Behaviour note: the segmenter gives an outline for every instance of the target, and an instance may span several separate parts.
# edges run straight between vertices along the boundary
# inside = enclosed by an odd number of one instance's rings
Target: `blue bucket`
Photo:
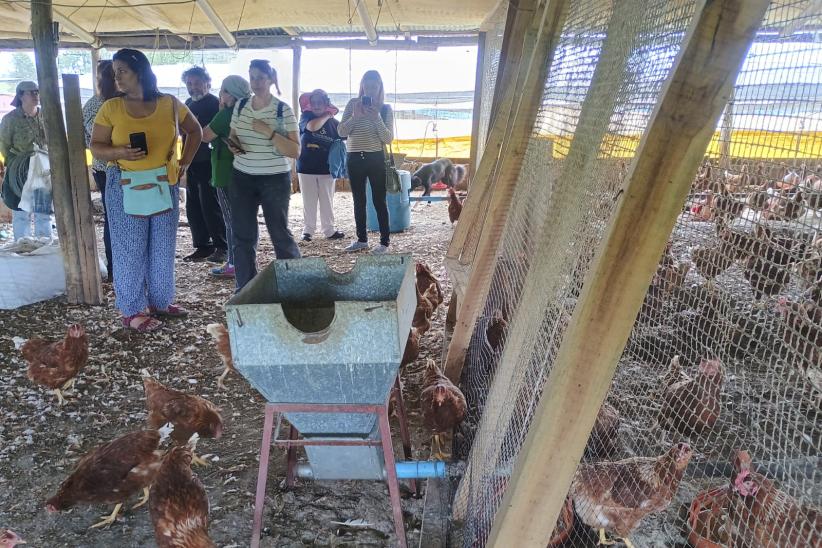
[[[411,175],[409,171],[403,170],[397,170],[400,176],[401,188],[400,193],[387,193],[387,204],[389,216],[389,225],[391,233],[401,232],[409,228],[411,223],[410,204]],[[371,231],[379,231],[379,225],[375,208],[374,209],[370,184],[366,184],[367,202],[367,229]]]

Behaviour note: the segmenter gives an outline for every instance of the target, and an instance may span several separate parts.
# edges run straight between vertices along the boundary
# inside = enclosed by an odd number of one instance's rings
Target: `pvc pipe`
[[[443,461],[402,461],[396,463],[396,471],[398,479],[439,478],[443,478],[447,477],[447,463]],[[300,463],[296,465],[296,473],[297,477],[309,479],[313,479],[314,475],[310,463]],[[383,469],[383,478],[387,477]]]
[[[210,21],[228,47],[233,49],[237,45],[236,40],[231,32],[214,10],[208,0],[195,0],[197,5]]]
[[[365,4],[365,0],[359,0],[356,5],[356,9],[362,21],[364,28],[366,37],[370,45],[376,45],[378,41],[378,37],[376,29]]]

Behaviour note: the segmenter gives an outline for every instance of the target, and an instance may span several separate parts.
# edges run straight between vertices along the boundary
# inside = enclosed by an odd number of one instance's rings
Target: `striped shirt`
[[[282,118],[277,117],[278,104],[282,102],[273,96],[270,104],[258,110],[252,107],[253,98],[248,100],[240,112],[239,108],[241,101],[236,102],[229,127],[235,131],[239,142],[247,153],[235,155],[233,163],[234,168],[244,173],[252,175],[264,175],[291,172],[291,165],[288,157],[281,154],[275,146],[272,140],[253,129],[253,120],[258,119],[264,122],[278,133],[286,137],[291,132],[298,132],[298,125],[297,120],[291,108],[287,104],[282,103]]]
[[[361,118],[356,121],[353,117],[354,106],[360,101],[359,97],[350,100],[346,106],[342,119],[338,127],[338,131],[341,136],[347,137],[347,151],[352,152],[378,152],[384,150],[384,145],[390,144],[393,139],[393,113],[390,106],[383,105],[381,116],[375,119]]]

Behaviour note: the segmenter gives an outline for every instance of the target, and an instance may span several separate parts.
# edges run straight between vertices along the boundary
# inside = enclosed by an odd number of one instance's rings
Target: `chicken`
[[[495,309],[486,329],[485,334],[487,343],[493,352],[496,352],[498,348],[500,348],[504,342],[506,333],[508,326],[508,322],[500,309]]]
[[[21,347],[22,356],[29,363],[27,377],[37,384],[47,387],[53,390],[58,399],[59,404],[63,405],[66,401],[61,391],[65,390],[74,385],[75,379],[80,370],[87,362],[89,354],[89,343],[85,330],[80,324],[73,324],[67,330],[66,335],[62,341],[51,342],[38,338],[28,340]]]
[[[734,259],[734,253],[732,248],[727,245],[721,245],[717,247],[700,247],[692,249],[690,253],[692,262],[697,271],[706,281],[709,288],[713,289],[715,277],[721,274],[730,267]]]
[[[743,164],[740,173],[735,175],[725,172],[725,181],[724,190],[729,193],[736,193],[746,190],[750,183],[749,168],[747,164]]]
[[[790,281],[790,274],[789,265],[796,260],[794,255],[803,256],[806,243],[797,241],[789,237],[779,237],[772,235],[771,231],[762,227],[757,227],[756,234],[758,239],[753,246],[752,253],[743,263],[743,274],[750,283],[756,299],[760,301],[766,296],[770,297],[779,294]]]
[[[61,484],[56,495],[46,501],[46,509],[50,512],[62,511],[81,503],[93,503],[116,504],[112,513],[91,528],[103,527],[114,523],[123,504],[129,497],[142,490],[144,498],[132,508],[141,507],[148,499],[148,491],[160,467],[163,452],[158,449],[161,442],[172,428],[168,425],[159,431],[155,430],[138,431],[126,434],[96,448],[80,459],[70,476]]]
[[[433,284],[425,290],[428,297],[421,293],[419,287],[416,287],[417,299],[417,305],[414,316],[412,320],[412,327],[417,328],[420,336],[422,336],[431,327],[430,320],[433,315],[435,307],[429,298],[432,294],[430,290]]]
[[[734,470],[729,488],[729,501],[728,519],[730,538],[729,546],[737,548],[747,547],[766,548],[792,548],[801,546],[814,547],[822,546],[822,510],[818,508],[805,507],[797,500],[788,494],[778,489],[772,480],[753,470],[751,458],[747,451],[737,451],[733,459]]]
[[[804,282],[806,287],[811,287],[818,283],[822,278],[822,236],[818,236],[813,242],[807,256],[795,264],[796,271]]]
[[[606,530],[622,539],[629,548],[634,546],[627,537],[645,516],[664,510],[671,502],[678,488],[686,467],[692,456],[692,451],[688,444],[678,443],[660,457],[637,457],[614,462],[603,462],[580,465],[572,481],[570,491],[576,512],[583,523],[599,531],[600,544],[613,544],[605,538]]]
[[[463,393],[442,372],[433,359],[428,359],[427,366],[424,376],[420,398],[423,414],[424,424],[433,431],[432,452],[432,459],[443,459],[447,456],[442,453],[440,435],[450,431],[463,421],[467,412],[467,404]]]
[[[449,188],[448,191],[449,198],[448,203],[448,211],[449,219],[452,225],[459,220],[463,207],[462,201],[459,198],[453,188]]]
[[[822,307],[812,301],[806,301],[802,303],[789,300],[785,297],[780,297],[776,308],[783,322],[787,328],[783,332],[783,338],[789,347],[803,358],[804,363],[801,368],[805,371],[810,365],[822,363]]]
[[[418,329],[412,327],[409,332],[403,356],[401,360],[400,367],[403,368],[416,360],[420,352],[420,344],[419,346],[420,335]]]
[[[179,445],[185,444],[194,433],[204,438],[219,438],[222,434],[222,419],[216,406],[207,400],[199,396],[186,394],[168,388],[149,376],[147,371],[143,369],[144,383],[148,413],[148,426],[154,428],[166,423],[174,424],[172,439]],[[208,463],[194,454],[194,464],[205,465]]]
[[[713,216],[719,230],[731,223],[745,209],[745,202],[737,201],[732,194],[728,190],[721,188],[714,196],[712,205],[714,209]]]
[[[692,186],[694,191],[704,191],[711,185],[712,179],[712,173],[713,167],[709,159],[705,159],[697,174],[696,178]]]
[[[444,295],[441,284],[427,265],[423,263],[418,262],[415,264],[416,274],[416,283],[417,287],[420,292],[425,292],[432,284],[436,284],[436,302],[433,303],[436,309],[444,300]]]
[[[806,211],[803,198],[804,194],[800,191],[795,191],[792,197],[776,194],[769,199],[765,206],[761,217],[766,220],[794,220],[804,215]]]
[[[696,377],[692,379],[681,380],[668,386],[664,393],[662,407],[660,413],[660,423],[668,425],[678,432],[684,435],[701,432],[712,427],[719,418],[721,407],[720,393],[724,378],[722,366],[720,360],[703,359],[700,363]]]
[[[219,388],[225,388],[223,381],[230,371],[235,371],[231,351],[229,335],[227,329],[224,325],[217,323],[207,325],[206,330],[214,339],[217,350],[224,366],[224,372],[218,377],[217,384]]]
[[[190,470],[193,457],[191,448],[184,446],[172,448],[163,460],[150,497],[149,508],[158,548],[210,548],[215,546],[208,534],[209,501],[205,490],[201,482]]]
[[[18,536],[15,532],[9,529],[0,529],[0,548],[13,548],[18,545],[27,544],[23,539]]]
[[[820,165],[815,167],[815,172],[807,177],[805,181],[805,193],[808,206],[812,211],[815,218],[822,215],[822,185],[822,165]]]
[[[599,411],[592,431],[586,445],[584,455],[588,460],[607,460],[612,458],[619,452],[621,445],[619,435],[619,427],[621,420],[618,411],[612,406],[604,401]]]
[[[661,377],[661,384],[663,387],[663,395],[666,390],[670,386],[681,381],[690,380],[690,377],[682,371],[680,355],[676,355],[670,360],[669,369],[664,376]]]

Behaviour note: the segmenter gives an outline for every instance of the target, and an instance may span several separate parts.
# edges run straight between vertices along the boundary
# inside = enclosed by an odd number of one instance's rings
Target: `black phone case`
[[[140,132],[136,133],[129,134],[130,144],[130,148],[138,148],[142,150],[147,154],[148,152],[147,145],[146,136],[144,132]]]

